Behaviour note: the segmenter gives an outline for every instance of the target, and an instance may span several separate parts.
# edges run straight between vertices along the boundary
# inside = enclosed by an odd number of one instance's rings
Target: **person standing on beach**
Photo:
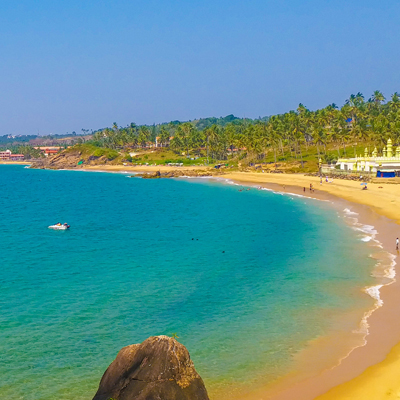
[[[396,238],[396,250],[400,249],[399,248],[399,238]]]

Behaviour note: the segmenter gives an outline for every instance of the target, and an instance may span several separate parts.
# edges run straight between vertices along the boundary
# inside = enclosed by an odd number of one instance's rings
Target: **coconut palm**
[[[163,126],[160,131],[160,142],[162,147],[166,146],[169,142],[170,135],[168,130]]]
[[[372,96],[372,100],[376,105],[378,109],[380,109],[381,103],[385,101],[385,98],[383,94],[379,90],[375,90]]]

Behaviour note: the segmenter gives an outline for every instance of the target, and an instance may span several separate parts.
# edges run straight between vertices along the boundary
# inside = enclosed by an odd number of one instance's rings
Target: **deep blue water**
[[[239,192],[237,186],[206,180],[130,179],[123,175],[90,172],[29,170],[19,166],[0,166],[0,216],[2,223],[0,234],[0,397],[10,400],[91,399],[102,375],[121,347],[143,341],[147,336],[177,333],[180,341],[188,347],[197,369],[211,391],[259,379],[269,381],[290,371],[293,356],[311,340],[332,330],[332,315],[370,307],[373,301],[361,292],[361,288],[371,283],[370,275],[374,262],[368,257],[369,249],[328,203],[256,190]],[[72,228],[66,232],[49,230],[46,226],[58,222],[68,222]]]

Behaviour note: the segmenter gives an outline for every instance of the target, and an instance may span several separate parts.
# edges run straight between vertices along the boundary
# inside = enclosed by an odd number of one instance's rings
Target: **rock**
[[[157,336],[149,338],[142,343],[128,346],[121,349],[116,358],[110,365],[104,374],[100,382],[99,389],[92,400],[107,400],[111,398],[117,400],[209,400],[207,392],[202,379],[196,371],[186,348],[174,339],[166,336]]]
[[[189,170],[177,169],[172,171],[162,172],[158,171],[154,173],[150,172],[137,174],[136,177],[141,177],[146,179],[163,178],[189,177],[205,177],[221,175],[225,174],[226,172],[220,170],[210,169],[205,170],[201,169],[195,170],[197,169]]]

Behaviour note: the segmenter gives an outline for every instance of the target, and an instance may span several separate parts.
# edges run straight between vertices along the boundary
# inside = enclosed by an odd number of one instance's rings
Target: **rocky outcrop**
[[[147,179],[164,178],[187,177],[187,176],[192,177],[204,177],[221,175],[227,173],[222,170],[215,169],[211,169],[183,170],[177,169],[170,171],[166,172],[162,172],[158,171],[154,173],[145,173],[137,174],[131,177],[141,177]]]
[[[209,400],[203,381],[197,372],[186,348],[174,339],[166,336],[157,336],[149,338],[142,343],[128,346],[121,349],[116,358],[110,365],[104,374],[100,382],[99,388],[93,400],[107,400],[111,399],[120,400]]]
[[[93,165],[99,165],[110,164],[109,160],[105,156],[99,157],[84,155],[80,151],[76,150],[67,150],[53,156],[39,160],[32,163],[31,168],[48,169],[67,169],[82,168],[86,166]]]

